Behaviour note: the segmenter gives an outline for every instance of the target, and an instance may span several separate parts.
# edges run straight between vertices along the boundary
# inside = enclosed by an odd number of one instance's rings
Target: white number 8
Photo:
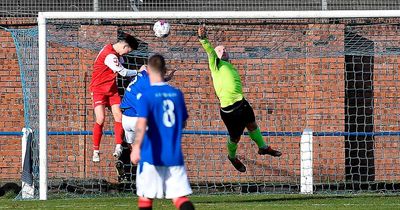
[[[163,118],[163,122],[166,127],[172,127],[175,123],[174,105],[174,104],[171,100],[167,99],[163,101],[163,111],[164,109]]]

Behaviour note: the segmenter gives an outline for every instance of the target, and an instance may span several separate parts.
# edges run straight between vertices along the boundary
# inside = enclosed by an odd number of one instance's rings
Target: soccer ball
[[[155,23],[153,27],[153,31],[154,31],[156,37],[163,38],[168,36],[170,32],[170,24],[164,20],[160,20]]]

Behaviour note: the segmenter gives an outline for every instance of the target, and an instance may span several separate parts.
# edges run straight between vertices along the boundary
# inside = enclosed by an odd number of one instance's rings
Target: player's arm
[[[143,93],[138,93],[136,97],[137,101],[137,105],[136,107],[138,115],[138,118],[136,123],[135,132],[135,143],[132,145],[131,158],[132,163],[136,164],[139,162],[142,143],[145,135],[147,123],[147,119],[150,111],[150,106],[144,95],[141,94]]]
[[[199,40],[206,52],[208,56],[209,64],[211,72],[212,71],[217,70],[217,63],[219,59],[213,47],[206,37],[206,30],[204,26],[200,26],[198,30],[198,34]]]
[[[115,72],[125,77],[126,76],[130,77],[131,76],[136,76],[138,72],[137,70],[131,70],[126,68],[122,66],[121,62],[116,55],[112,54],[108,54],[110,55],[107,55],[104,62],[105,64],[106,65]]]
[[[135,130],[135,142],[132,146],[131,156],[130,157],[133,164],[137,164],[139,162],[140,158],[141,147],[144,137],[146,130],[147,123],[147,119],[142,117],[139,117],[137,120]]]
[[[169,74],[164,77],[164,81],[168,82],[169,81],[173,78],[174,74],[177,70],[174,70],[169,73],[171,74]]]

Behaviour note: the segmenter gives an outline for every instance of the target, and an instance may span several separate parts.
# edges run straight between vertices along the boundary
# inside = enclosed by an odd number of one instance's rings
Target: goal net
[[[152,53],[161,53],[166,57],[168,70],[178,69],[170,83],[184,92],[190,118],[183,139],[183,147],[189,179],[195,193],[300,193],[301,167],[300,139],[302,131],[307,127],[313,131],[312,175],[314,192],[364,192],[398,191],[400,179],[399,121],[400,57],[400,32],[397,18],[367,18],[243,19],[166,19],[172,26],[170,35],[166,38],[156,38],[151,28],[158,19],[47,19],[46,51],[47,118],[47,181],[49,195],[64,194],[78,195],[128,191],[135,191],[135,171],[128,159],[122,160],[124,173],[122,177],[116,171],[116,161],[112,156],[114,145],[111,112],[106,112],[105,131],[101,144],[102,159],[100,163],[92,163],[92,130],[94,119],[91,96],[88,89],[94,60],[104,44],[115,42],[121,33],[128,33],[140,40],[140,48],[125,56],[126,68],[138,69]],[[242,79],[244,95],[253,107],[257,122],[267,142],[284,153],[280,158],[257,155],[257,147],[245,133],[239,145],[238,154],[249,170],[245,173],[237,172],[227,159],[226,143],[228,135],[219,114],[219,102],[214,92],[206,54],[198,40],[196,30],[204,23],[207,28],[209,41],[215,46],[224,44],[230,55],[230,61],[237,69]],[[38,29],[12,30],[17,47],[24,90],[25,124],[34,131],[33,148],[33,167],[35,189],[39,186],[39,152],[38,51]],[[118,77],[117,81],[121,97],[130,78]]]

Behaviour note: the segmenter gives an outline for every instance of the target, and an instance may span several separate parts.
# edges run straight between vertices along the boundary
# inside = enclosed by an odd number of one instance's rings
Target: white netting
[[[104,20],[100,23],[94,24],[89,20],[76,21],[60,20],[49,22],[47,43],[49,152],[49,185],[52,192],[99,193],[117,189],[134,190],[134,175],[119,177],[115,171],[115,161],[112,156],[113,140],[111,136],[104,136],[101,147],[103,152],[102,161],[98,164],[91,163],[92,143],[90,133],[94,121],[90,95],[88,89],[94,59],[104,44],[115,42],[120,32],[132,34],[141,41],[140,49],[125,57],[128,68],[138,68],[152,52],[162,53],[167,59],[169,69],[178,69],[171,83],[184,91],[190,116],[183,142],[189,177],[195,192],[217,193],[240,192],[299,192],[300,176],[300,134],[304,128],[311,128],[314,132],[313,160],[314,188],[317,192],[352,190],[384,190],[397,191],[400,178],[400,160],[398,122],[400,111],[398,94],[400,58],[400,33],[397,19],[273,20],[189,20],[168,20],[172,26],[169,38],[160,39],[154,36],[152,29],[155,20]],[[242,78],[245,96],[252,105],[258,124],[269,143],[284,153],[280,158],[256,156],[257,148],[246,135],[239,145],[238,153],[248,167],[248,172],[241,174],[232,167],[227,159],[226,144],[226,129],[219,115],[219,104],[213,89],[206,55],[196,36],[197,27],[205,22],[208,28],[208,36],[213,45],[222,44],[229,50],[232,64],[236,66]],[[37,56],[21,55],[21,59],[29,59],[24,65],[33,65],[27,71],[37,71]],[[18,39],[21,51],[37,47],[35,37],[30,41]],[[128,80],[119,78],[118,83],[122,94]],[[110,117],[106,122],[105,130],[112,130]],[[28,37],[30,33],[20,33],[15,37]],[[30,104],[31,109],[37,109],[37,104]],[[131,165],[126,165],[127,173]],[[34,130],[36,124],[30,123]]]

